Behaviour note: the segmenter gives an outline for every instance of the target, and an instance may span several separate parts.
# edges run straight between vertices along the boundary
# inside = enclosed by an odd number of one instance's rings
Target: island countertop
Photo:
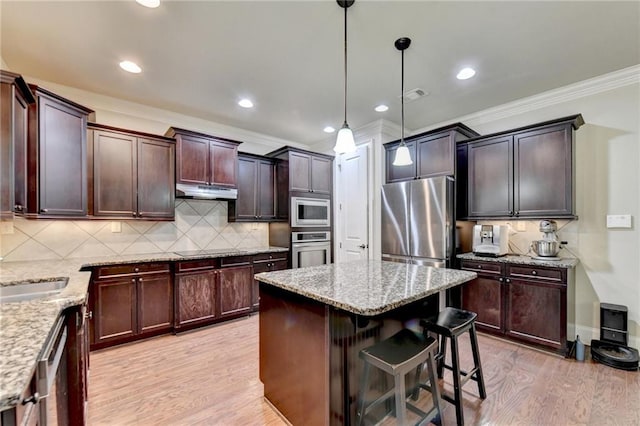
[[[384,261],[368,260],[318,266],[256,274],[255,278],[259,281],[355,314],[370,316],[378,315],[471,280],[478,276],[473,272]]]

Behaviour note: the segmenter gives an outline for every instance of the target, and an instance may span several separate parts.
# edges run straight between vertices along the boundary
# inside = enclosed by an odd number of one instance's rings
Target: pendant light
[[[338,154],[350,152],[354,152],[356,149],[353,133],[347,122],[347,9],[353,4],[355,0],[337,0],[338,5],[344,9],[344,122],[337,135],[336,143],[333,149]]]
[[[401,141],[399,147],[397,148],[395,158],[393,162],[393,166],[404,166],[413,164],[408,147],[406,145],[404,139],[404,52],[410,45],[411,41],[412,40],[406,37],[402,37],[395,41],[395,47],[401,51],[401,129]]]

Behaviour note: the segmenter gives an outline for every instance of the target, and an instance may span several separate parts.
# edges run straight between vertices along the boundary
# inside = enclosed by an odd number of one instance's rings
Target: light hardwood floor
[[[258,377],[258,316],[254,316],[177,336],[164,336],[132,344],[91,353],[91,365],[89,387],[89,425],[266,425],[273,426],[286,424],[262,398],[262,385]],[[622,371],[589,361],[577,362],[482,335],[479,342],[488,398],[482,401],[477,398],[477,386],[471,381],[464,388],[465,424],[470,425],[640,425],[640,373]],[[445,425],[455,425],[455,411],[450,404],[444,403]],[[466,339],[461,339],[461,353],[470,354]],[[451,377],[445,376],[444,389],[450,389]],[[463,356],[463,366],[470,364],[470,356]],[[386,419],[385,424],[393,424],[393,419]]]

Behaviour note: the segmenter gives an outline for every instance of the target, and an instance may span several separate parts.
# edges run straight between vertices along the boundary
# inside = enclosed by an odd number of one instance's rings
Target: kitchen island
[[[260,282],[260,378],[264,385],[264,397],[294,425],[352,424],[355,420],[355,413],[361,362],[358,358],[359,351],[405,327],[419,329],[417,319],[438,312],[440,292],[476,278],[477,274],[472,272],[380,261],[360,261],[256,274],[255,278]]]

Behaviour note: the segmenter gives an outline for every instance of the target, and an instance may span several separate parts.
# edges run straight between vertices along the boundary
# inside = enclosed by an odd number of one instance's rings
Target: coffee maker
[[[473,253],[478,256],[491,257],[497,257],[506,255],[508,251],[509,227],[505,225],[475,225],[473,232]]]

